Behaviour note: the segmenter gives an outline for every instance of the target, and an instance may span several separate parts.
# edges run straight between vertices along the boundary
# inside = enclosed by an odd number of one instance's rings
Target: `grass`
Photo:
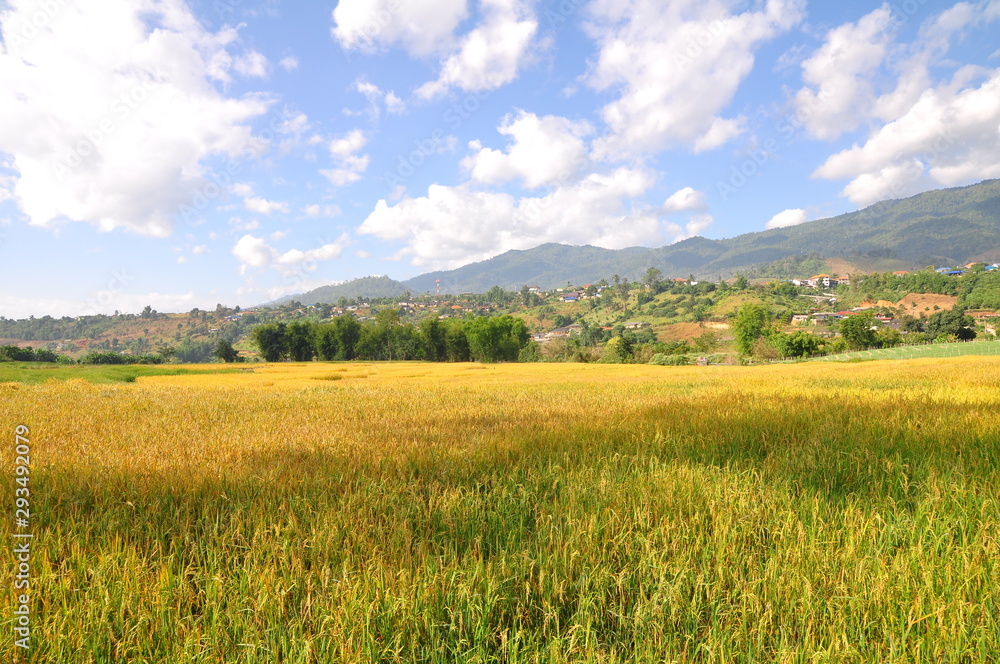
[[[68,365],[57,363],[31,362],[0,362],[0,383],[11,382],[26,384],[36,384],[51,380],[81,379],[96,384],[123,382],[133,382],[138,378],[144,376],[175,375],[188,375],[196,373],[232,373],[240,370],[233,368],[221,368],[205,365],[194,368],[184,368],[166,365]]]
[[[6,428],[31,426],[33,662],[986,662],[1000,652],[1000,419],[1000,360],[995,357],[897,362],[890,373],[877,363],[746,367],[669,367],[586,365],[291,364],[262,366],[253,373],[147,376],[129,384],[70,381],[0,386]],[[13,481],[0,483],[0,500],[12,504]],[[20,661],[9,639],[0,648],[7,661]],[[11,633],[8,591],[1,630]],[[11,547],[4,547],[3,564],[12,570]]]
[[[993,356],[1000,355],[1000,339],[985,340],[961,343],[943,343],[929,344],[862,351],[849,352],[815,358],[811,361],[848,361],[871,360],[903,360],[927,358],[945,358],[980,355],[986,355]]]

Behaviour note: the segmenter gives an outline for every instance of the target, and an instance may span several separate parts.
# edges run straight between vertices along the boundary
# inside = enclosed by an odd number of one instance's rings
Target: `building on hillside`
[[[563,294],[560,299],[564,302],[577,302],[580,298],[580,292],[569,292]]]
[[[649,326],[649,323],[644,321],[629,321],[624,324],[624,329],[640,329]]]
[[[812,313],[812,325],[826,325],[840,319],[842,317],[835,313],[826,312]]]
[[[903,270],[898,270],[900,271],[896,271],[892,272],[893,276],[903,276],[909,274],[909,271]]]
[[[801,314],[799,315],[793,315],[791,319],[791,325],[807,325],[810,318],[810,314]]]

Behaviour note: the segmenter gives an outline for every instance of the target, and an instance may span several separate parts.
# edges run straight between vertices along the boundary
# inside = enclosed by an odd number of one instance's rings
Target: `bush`
[[[689,355],[671,355],[660,353],[656,353],[647,364],[662,366],[679,366],[690,365],[694,363]]]

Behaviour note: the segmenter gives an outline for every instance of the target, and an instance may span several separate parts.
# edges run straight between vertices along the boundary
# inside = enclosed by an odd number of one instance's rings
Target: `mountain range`
[[[995,262],[1000,258],[1000,180],[989,180],[970,186],[924,192],[913,197],[877,203],[858,211],[788,227],[749,233],[718,241],[697,236],[660,248],[633,247],[616,250],[549,243],[527,250],[515,250],[452,270],[426,273],[402,282],[383,277],[366,277],[279,299],[270,305],[295,300],[306,302],[331,302],[343,297],[392,297],[408,291],[416,294],[436,291],[438,279],[442,293],[483,292],[495,285],[514,291],[527,284],[545,289],[609,279],[614,273],[631,280],[640,278],[649,267],[656,267],[667,277],[688,276],[717,279],[751,272],[787,258],[808,255],[829,258],[873,257],[891,259],[910,267],[963,264],[975,260]]]

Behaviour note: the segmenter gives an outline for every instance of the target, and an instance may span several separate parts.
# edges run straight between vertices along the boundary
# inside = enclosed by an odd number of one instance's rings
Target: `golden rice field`
[[[997,662],[1000,639],[1000,358],[968,358],[758,367],[664,367],[604,365],[283,364],[234,373],[147,376],[128,383],[95,384],[78,379],[0,384],[0,426],[4,430],[3,529],[3,662],[295,662]],[[14,427],[20,423],[31,431],[31,650],[13,644]]]

